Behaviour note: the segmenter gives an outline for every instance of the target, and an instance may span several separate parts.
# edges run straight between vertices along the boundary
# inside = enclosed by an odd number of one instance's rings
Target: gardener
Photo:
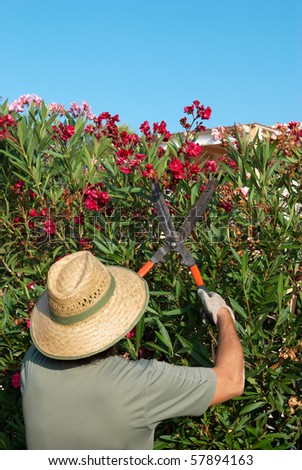
[[[134,272],[123,267],[105,266],[86,250],[65,257],[53,264],[48,273],[47,289],[37,302],[31,317],[31,335],[34,344],[26,354],[21,371],[23,409],[28,449],[152,449],[155,428],[162,420],[187,415],[201,416],[210,405],[218,404],[242,393],[244,385],[244,372],[242,348],[235,329],[233,312],[218,294],[207,295],[202,289],[199,293],[204,307],[218,327],[218,347],[214,368],[176,366],[155,360],[144,360],[132,361],[114,354],[113,346],[133,328],[145,311],[148,301],[148,288],[144,279]]]

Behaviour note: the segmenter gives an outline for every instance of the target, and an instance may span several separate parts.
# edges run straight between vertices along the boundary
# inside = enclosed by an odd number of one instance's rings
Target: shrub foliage
[[[215,161],[203,151],[196,138],[204,131],[203,121],[210,118],[211,110],[197,101],[184,108],[185,117],[180,120],[185,131],[175,136],[168,132],[164,121],[151,125],[145,120],[137,134],[118,124],[119,117],[105,112],[96,117],[85,102],[80,106],[73,103],[68,111],[59,105],[48,105],[33,95],[0,107],[1,205],[1,237],[0,404],[0,449],[25,449],[20,390],[20,368],[24,354],[30,344],[29,328],[31,311],[36,300],[45,288],[48,269],[58,258],[77,250],[91,250],[103,263],[123,265],[137,271],[148,260],[163,241],[150,200],[151,182],[158,179],[170,206],[176,226],[180,224],[214,173],[219,183],[205,216],[197,225],[186,243],[198,263],[208,289],[219,292],[234,309],[238,331],[243,345],[246,364],[246,387],[243,396],[211,408],[200,418],[185,417],[162,423],[157,429],[155,449],[302,449],[302,384],[301,293],[302,279],[301,256],[301,124],[277,125],[275,135],[252,139],[238,125],[233,136],[221,127],[218,135],[226,147],[224,157]],[[133,358],[156,358],[176,364],[210,366],[213,362],[213,349],[216,345],[216,328],[203,323],[195,285],[191,275],[175,254],[169,254],[163,264],[156,265],[147,276],[151,292],[151,300],[143,320],[119,345],[120,353]]]

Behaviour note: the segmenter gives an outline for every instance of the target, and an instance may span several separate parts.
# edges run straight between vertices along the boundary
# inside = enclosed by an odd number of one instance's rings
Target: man
[[[146,281],[133,271],[117,266],[105,266],[86,250],[65,257],[53,264],[48,273],[47,289],[38,300],[31,317],[31,333],[33,345],[25,355],[21,373],[21,386],[27,445],[27,449],[121,449],[153,449],[154,429],[162,420],[185,415],[202,415],[210,405],[215,405],[242,393],[244,385],[244,369],[242,348],[235,329],[233,312],[218,294],[209,295],[200,289],[199,294],[207,314],[218,327],[218,347],[214,368],[176,366],[156,360],[145,360],[131,361],[113,354],[113,346],[130,331],[142,316],[148,303],[148,287]]]

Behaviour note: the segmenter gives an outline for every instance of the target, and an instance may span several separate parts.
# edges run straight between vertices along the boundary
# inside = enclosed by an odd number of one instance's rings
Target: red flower
[[[194,105],[190,105],[192,106],[188,106],[184,107],[184,113],[189,114],[193,114],[194,110]]]
[[[202,151],[202,149],[201,145],[197,143],[192,142],[190,143],[189,143],[185,149],[185,152],[191,157],[197,158],[201,155]]]
[[[160,124],[156,123],[153,124],[153,131],[158,133],[164,136],[164,140],[169,140],[171,136],[171,133],[167,131],[166,126],[166,122],[162,120]]]
[[[226,211],[230,211],[232,210],[232,206],[229,202],[225,201],[221,202],[221,207],[223,207]]]
[[[19,194],[23,188],[25,183],[24,182],[23,180],[19,180],[12,186],[11,187],[12,191],[16,193],[17,194]]]
[[[212,112],[212,110],[209,106],[203,110],[202,115],[202,119],[206,120],[210,119]]]
[[[178,159],[174,158],[169,163],[169,168],[171,171],[175,179],[180,179],[185,178],[184,168],[184,164]]]
[[[91,125],[87,125],[85,128],[85,133],[88,134],[93,134],[94,132],[94,127]]]
[[[188,177],[190,177],[200,174],[201,170],[200,166],[198,165],[200,164],[191,164],[190,166],[189,164],[188,173]]]
[[[84,237],[80,239],[80,243],[82,247],[86,247],[89,241],[90,240],[86,237]]]
[[[130,332],[125,335],[127,339],[128,338],[130,339],[133,338],[136,334],[136,328],[134,325],[134,327]]]
[[[75,224],[79,225],[83,225],[84,221],[84,217],[83,215],[79,215],[79,216],[74,217],[74,219],[73,219]]]
[[[14,120],[10,114],[6,114],[8,115],[0,116],[0,140],[5,138],[10,137],[11,134],[9,133],[8,128],[13,126],[17,126],[17,122]]]
[[[136,155],[136,159],[140,162],[146,158],[146,155],[144,154],[137,153]]]
[[[90,210],[100,211],[103,208],[109,203],[110,199],[110,197],[106,191],[101,191],[97,188],[103,187],[102,183],[98,183],[94,186],[88,185],[84,193],[84,200],[86,207]]]
[[[125,174],[130,174],[131,172],[131,167],[130,167],[126,165],[121,165],[120,167],[120,171],[121,171]]]
[[[153,178],[158,175],[154,169],[152,164],[146,164],[145,169],[146,170],[142,171],[142,175],[147,177],[149,178]]]
[[[36,209],[34,208],[29,211],[29,216],[34,217],[38,216],[38,213]]]
[[[34,289],[34,287],[36,283],[36,281],[34,281],[30,282],[26,287],[29,291],[29,289]]]
[[[46,221],[44,225],[44,231],[50,235],[51,235],[55,234],[56,230],[56,227],[54,222],[49,219]]]
[[[212,160],[208,160],[205,165],[206,170],[209,172],[214,172],[214,174],[217,170],[217,166],[216,162]]]
[[[45,217],[47,216],[49,211],[48,208],[44,208],[39,211],[39,215]]]
[[[65,142],[71,138],[75,131],[74,126],[70,125],[68,125],[61,123],[60,122],[59,127],[55,126],[53,126],[53,130],[62,141]]]
[[[21,377],[20,372],[16,372],[16,373],[12,375],[11,380],[12,386],[15,388],[20,388],[21,381]]]
[[[22,223],[22,219],[20,217],[16,216],[13,221],[14,225],[15,226],[21,223]]]
[[[150,134],[150,126],[148,121],[144,121],[141,125],[139,129],[140,129],[140,130],[145,136],[149,136]]]

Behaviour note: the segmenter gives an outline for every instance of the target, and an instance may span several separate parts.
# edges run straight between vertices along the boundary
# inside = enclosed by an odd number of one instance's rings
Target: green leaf
[[[156,317],[154,317],[154,319],[158,327],[159,327],[160,335],[157,334],[159,333],[155,331],[155,332],[161,340],[167,347],[172,354],[173,354],[173,347],[171,339],[168,332],[166,328],[160,320]]]
[[[265,401],[257,401],[259,402],[252,403],[243,408],[239,413],[239,415],[244,415],[259,408],[263,408],[262,407],[267,404],[266,403]]]

